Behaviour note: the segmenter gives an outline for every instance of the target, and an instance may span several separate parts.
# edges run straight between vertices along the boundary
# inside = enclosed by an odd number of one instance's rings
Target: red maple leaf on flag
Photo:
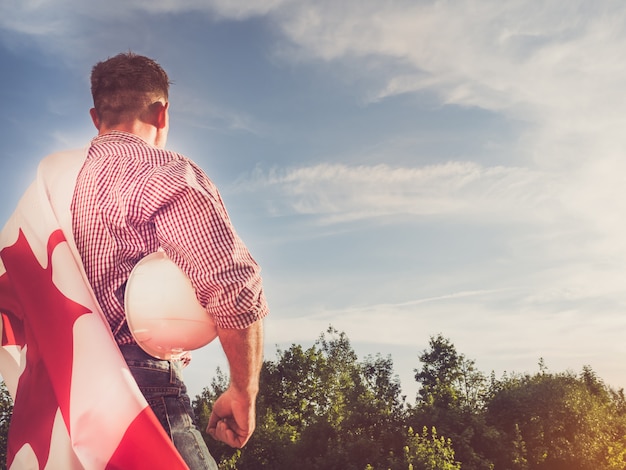
[[[4,248],[1,252],[5,267],[10,274],[9,281],[21,305],[21,311],[13,312],[12,319],[20,318],[24,331],[24,338],[27,345],[26,359],[28,366],[20,377],[14,411],[21,419],[12,421],[9,432],[8,467],[19,448],[29,443],[41,465],[47,461],[50,448],[50,437],[55,416],[59,408],[70,433],[69,411],[71,379],[73,356],[73,325],[77,318],[90,312],[84,307],[70,300],[57,289],[52,279],[52,253],[58,244],[66,240],[60,229],[51,235],[48,242],[48,264],[46,269],[40,265],[21,230],[18,239],[13,246]],[[29,282],[11,282],[13,278]],[[42,354],[42,350],[47,352],[54,351],[54,354]],[[31,424],[35,422],[39,423],[35,430]],[[52,370],[54,375],[48,373]]]
[[[0,278],[0,305],[4,305],[2,313],[3,325],[2,345],[15,344],[26,348],[26,368],[19,377],[13,414],[20,419],[11,419],[6,466],[10,467],[16,455],[25,444],[30,446],[38,461],[40,468],[44,468],[50,454],[51,439],[55,418],[59,410],[67,428],[68,434],[72,434],[70,413],[72,366],[74,359],[74,325],[77,319],[84,315],[93,314],[90,310],[65,296],[56,286],[53,280],[52,254],[57,247],[66,241],[62,231],[58,230],[52,233],[47,244],[47,268],[41,266],[21,230],[16,243],[0,251],[6,271]],[[187,468],[148,406],[132,421],[107,464],[107,468]]]

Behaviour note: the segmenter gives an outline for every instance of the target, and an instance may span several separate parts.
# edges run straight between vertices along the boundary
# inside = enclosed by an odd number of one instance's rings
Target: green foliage
[[[436,428],[432,426],[430,436],[427,427],[424,427],[421,435],[415,434],[412,428],[409,428],[407,444],[404,449],[406,462],[409,470],[460,470],[461,466],[460,462],[455,461],[455,453],[450,439],[446,439],[442,436],[438,438]]]
[[[278,351],[276,361],[265,361],[262,372],[256,433],[243,451],[233,450],[207,439],[211,450],[225,469],[239,470],[265,468],[280,469],[402,470],[442,469],[485,470],[626,470],[626,400],[623,390],[616,391],[606,386],[590,367],[585,366],[580,374],[550,372],[541,358],[537,374],[493,376],[489,379],[447,339],[440,335],[431,337],[428,349],[419,356],[420,366],[415,369],[415,377],[421,387],[414,404],[406,404],[390,357],[369,356],[359,361],[346,336],[331,327],[308,349],[295,344],[285,351]],[[193,402],[202,427],[208,419],[211,403],[227,385],[227,379],[220,370],[210,386]],[[423,429],[422,433],[413,433],[412,429]]]
[[[455,346],[441,335],[430,337],[429,345],[430,349],[424,351],[418,358],[422,364],[421,369],[415,369],[415,379],[421,386],[418,395],[418,404],[446,409],[455,408],[476,411],[483,405],[486,392],[486,377],[480,371],[476,370],[474,361],[468,359],[462,354],[457,353]]]
[[[626,423],[620,394],[612,393],[588,366],[579,376],[569,372],[554,374],[542,369],[539,374],[515,376],[501,380],[487,407],[486,418],[503,433],[503,442],[508,443],[497,458],[497,467],[513,462],[519,469],[572,470],[609,470],[626,468],[624,457],[626,450]]]
[[[5,464],[7,455],[7,443],[10,420],[13,409],[13,401],[11,397],[4,381],[0,381],[0,468],[5,468]]]
[[[369,356],[360,362],[346,335],[330,327],[308,350],[295,344],[285,351],[278,350],[276,361],[264,361],[257,407],[257,430],[240,456],[206,438],[211,451],[223,467],[243,469],[271,468],[276,470],[297,468],[301,470],[313,469],[362,470],[369,464],[377,468],[386,465],[390,455],[402,455],[404,422],[406,409],[398,378],[394,373],[391,357]],[[194,408],[202,426],[209,416],[211,404],[221,388],[214,385],[194,400]]]
[[[626,398],[623,390],[609,388],[588,365],[579,373],[551,373],[542,359],[537,373],[505,375],[499,379],[492,373],[489,379],[447,339],[440,335],[431,337],[428,348],[419,355],[420,366],[414,370],[420,388],[414,404],[406,403],[390,357],[368,356],[359,360],[346,335],[331,327],[308,349],[294,343],[288,350],[278,350],[276,360],[266,360],[263,364],[257,410],[257,429],[244,450],[232,449],[205,436],[209,449],[224,470],[286,469],[311,470],[495,470],[626,470]],[[229,378],[218,368],[212,381],[192,403],[201,431],[206,428],[213,402],[227,388]],[[4,384],[0,384],[0,452],[5,456],[12,402]]]
[[[464,469],[477,470],[493,470],[493,463],[486,455],[488,450],[492,448],[498,436],[498,432],[485,423],[482,411],[488,394],[488,384],[485,375],[476,369],[474,361],[457,352],[453,344],[441,335],[430,337],[429,348],[420,355],[421,368],[415,369],[415,379],[421,385],[415,407],[410,410],[408,424],[416,429],[421,426],[434,427],[453,441],[458,460],[462,462]]]
[[[271,388],[264,386],[259,409],[270,409],[279,425],[288,426],[291,432],[289,442],[282,441],[282,459],[273,461],[272,468],[280,468],[361,470],[369,464],[377,464],[384,461],[390,451],[400,452],[402,447],[401,428],[404,416],[404,403],[400,395],[400,384],[393,371],[391,358],[369,357],[360,363],[346,335],[330,327],[310,349],[304,351],[301,346],[294,345],[287,351],[278,352],[278,362],[267,364],[262,383],[271,384]],[[247,468],[259,468],[252,465]]]

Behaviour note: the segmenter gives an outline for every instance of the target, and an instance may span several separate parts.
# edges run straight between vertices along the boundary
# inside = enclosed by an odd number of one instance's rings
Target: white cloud
[[[274,211],[284,214],[294,213],[319,216],[324,222],[345,221],[384,216],[405,215],[417,216],[438,215],[468,218],[498,217],[502,219],[537,220],[555,201],[551,182],[537,173],[524,168],[484,167],[474,162],[449,162],[444,164],[413,168],[396,168],[383,164],[372,166],[359,166],[351,167],[341,164],[322,164],[282,171],[276,170],[264,173],[258,169],[250,178],[240,180],[236,186],[240,191],[263,190],[278,195],[268,200],[274,205]]]
[[[92,2],[88,3],[78,0],[5,0],[0,5],[0,26],[8,30],[37,36],[41,35],[66,36],[72,34],[72,28],[80,28],[81,24],[95,20],[105,23],[112,20],[140,20],[142,15],[151,14],[175,14],[191,12],[197,12],[223,19],[243,20],[253,16],[265,15],[274,10],[292,2],[288,0],[189,0],[182,2],[175,0],[111,0],[107,2]]]
[[[391,2],[365,1],[341,2],[304,2],[283,12],[282,29],[289,38],[312,56],[326,60],[340,60],[352,57],[366,58],[374,55],[400,61],[413,68],[413,73],[398,75],[396,67],[387,68],[388,84],[379,96],[427,88],[437,91],[447,102],[499,110],[515,108],[521,113],[528,105],[543,108],[570,106],[574,104],[596,102],[588,92],[606,96],[605,84],[618,84],[616,73],[622,77],[626,68],[618,58],[626,40],[626,33],[622,27],[625,11],[602,6],[588,7],[582,2],[555,1],[545,2],[540,6],[528,1]]]

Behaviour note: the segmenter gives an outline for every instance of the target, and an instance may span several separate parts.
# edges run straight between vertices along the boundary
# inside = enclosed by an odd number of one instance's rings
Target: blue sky
[[[625,158],[626,8],[621,2],[550,0],[540,4],[528,1],[279,0],[112,1],[100,4],[75,0],[13,0],[0,3],[0,138],[3,144],[0,160],[0,220],[6,220],[34,174],[38,160],[53,151],[83,146],[95,135],[89,117],[89,73],[93,63],[129,49],[158,59],[172,78],[170,148],[186,154],[200,164],[220,188],[237,229],[262,266],[272,313],[267,323],[267,358],[295,343],[310,345],[331,324],[348,335],[359,355],[390,354],[410,400],[414,398],[413,370],[431,335],[444,334],[484,372],[536,372],[540,356],[551,370],[592,368],[612,386],[624,387],[626,288]],[[216,344],[197,352],[186,376],[192,393],[198,393],[223,359]]]

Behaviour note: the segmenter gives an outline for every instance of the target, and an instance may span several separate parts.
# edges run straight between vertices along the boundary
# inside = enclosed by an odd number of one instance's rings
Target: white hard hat
[[[138,345],[148,354],[161,359],[169,359],[177,356],[184,352],[200,348],[211,342],[217,335],[216,327],[213,319],[200,304],[190,281],[181,269],[163,251],[157,251],[145,257],[135,266],[128,279],[125,292],[125,312],[130,331]]]

